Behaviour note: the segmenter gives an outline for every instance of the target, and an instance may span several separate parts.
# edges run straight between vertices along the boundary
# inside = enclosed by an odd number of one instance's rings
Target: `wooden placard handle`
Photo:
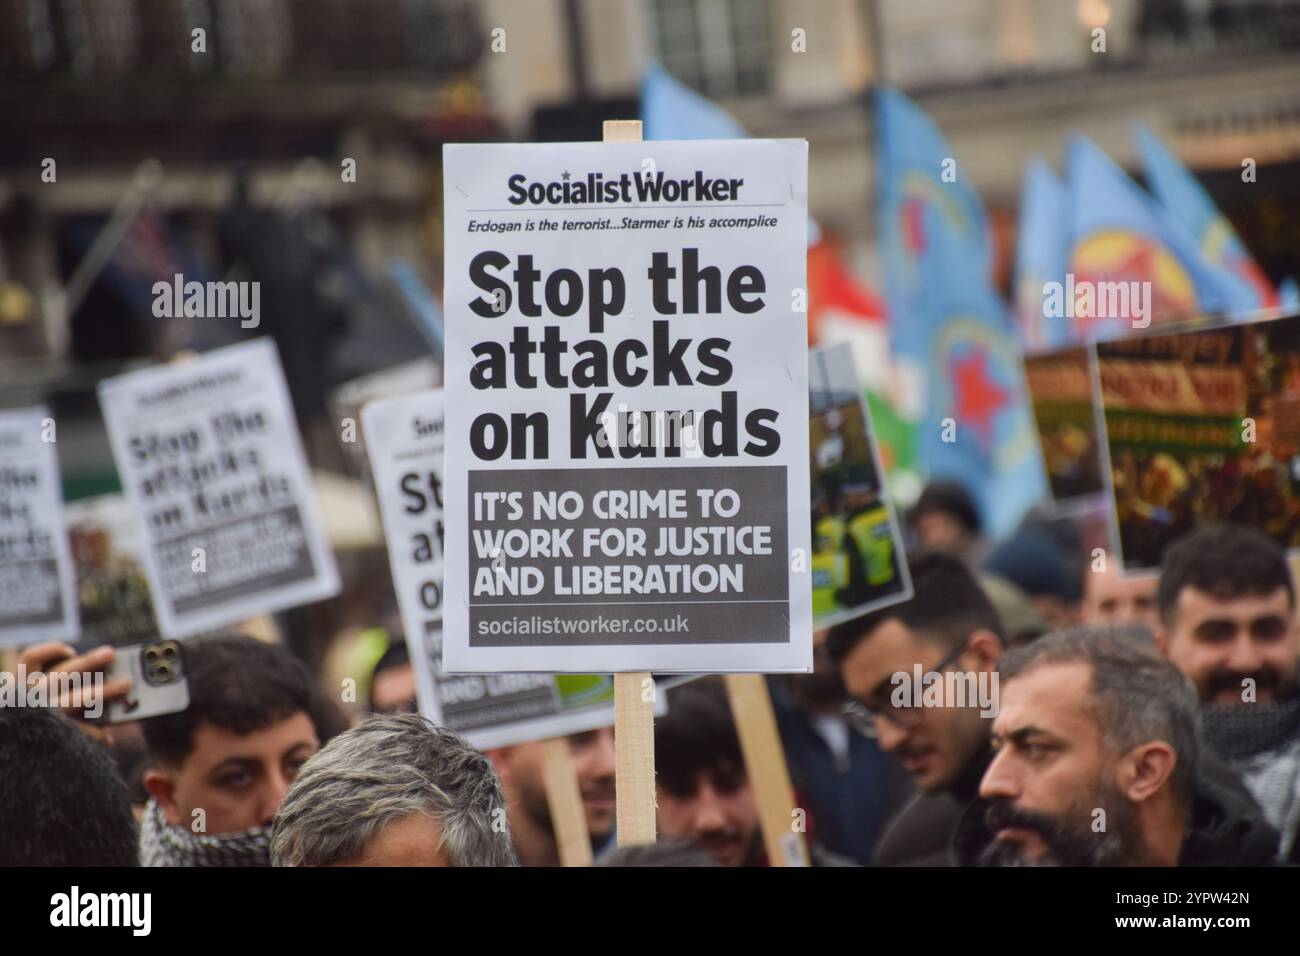
[[[654,843],[656,839],[656,821],[653,702],[656,689],[650,673],[615,673],[615,739],[617,840],[620,847]]]
[[[728,696],[751,786],[757,801],[766,852],[771,866],[809,866],[808,850],[803,834],[803,814],[796,812],[793,790],[765,678],[759,674],[732,674],[725,677]]]
[[[543,779],[561,863],[561,867],[588,866],[592,863],[591,841],[568,740],[562,737],[543,740]]]
[[[615,726],[617,838],[619,847],[654,843],[656,839],[653,702],[655,689],[650,673],[615,674]],[[638,142],[642,140],[642,123],[638,121],[610,120],[603,123],[603,142]]]

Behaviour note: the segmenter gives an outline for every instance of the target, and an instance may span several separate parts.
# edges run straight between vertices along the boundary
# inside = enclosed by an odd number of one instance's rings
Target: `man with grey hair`
[[[374,717],[338,736],[303,765],[275,816],[270,856],[274,866],[515,866],[501,785],[487,759],[454,731],[435,725],[416,714]]]
[[[1200,750],[1197,695],[1188,680],[1149,643],[1125,628],[1086,626],[1056,632],[1008,653],[1002,660],[999,711],[993,726],[994,757],[980,784],[982,819],[965,818],[958,832],[958,851],[964,862],[991,865],[1257,865],[1273,862],[1278,837],[1247,798],[1205,771]]]

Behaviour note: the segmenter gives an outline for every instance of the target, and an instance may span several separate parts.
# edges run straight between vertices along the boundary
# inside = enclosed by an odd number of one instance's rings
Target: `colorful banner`
[[[916,421],[921,396],[905,392],[907,383],[892,361],[885,304],[850,272],[836,249],[825,240],[808,249],[809,344],[826,346],[848,344],[867,399],[874,436],[880,455],[884,474],[891,493],[903,500],[913,499],[920,489],[916,457]]]
[[[816,626],[823,627],[911,598],[911,587],[896,515],[885,493],[879,454],[859,385],[852,349],[847,344],[814,350],[810,355],[809,380],[813,551],[811,558],[813,612]]]
[[[1053,499],[1058,506],[1066,506],[1076,499],[1099,494],[1106,489],[1102,473],[1090,356],[1085,346],[1075,346],[1025,357],[1026,380],[1033,409],[1046,472]]]
[[[1116,537],[1127,569],[1158,567],[1165,547],[1198,525],[1225,522],[1256,527],[1288,549],[1300,546],[1300,315],[1245,324],[1220,324],[1191,331],[1160,333],[1095,345],[1097,372],[1103,415]]]

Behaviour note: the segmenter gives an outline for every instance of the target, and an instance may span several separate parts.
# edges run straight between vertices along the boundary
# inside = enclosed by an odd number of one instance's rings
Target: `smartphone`
[[[105,723],[115,724],[184,711],[189,706],[190,698],[182,646],[175,640],[157,640],[115,647],[114,661],[105,673],[105,683],[124,676],[131,681],[131,689],[125,696],[109,701],[105,709]]]

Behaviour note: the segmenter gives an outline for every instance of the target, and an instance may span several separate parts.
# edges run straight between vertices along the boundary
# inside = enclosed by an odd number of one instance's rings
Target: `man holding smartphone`
[[[131,684],[128,678],[107,679],[104,674],[111,669],[116,655],[115,648],[107,644],[82,653],[62,642],[47,642],[26,647],[19,656],[19,670],[29,685],[44,681],[47,696],[52,698],[48,704],[75,721],[88,736],[108,747],[113,743],[112,728],[97,719],[105,712],[109,702],[123,698],[130,693]]]
[[[300,766],[321,747],[320,712],[305,668],[286,648],[243,636],[220,634],[184,641],[184,661],[190,701],[186,709],[140,721],[150,758],[142,780],[149,797],[141,822],[140,861],[145,866],[269,866],[270,824]],[[116,651],[109,646],[76,657],[67,645],[39,645],[23,654],[28,671],[94,673],[110,668]],[[111,680],[103,683],[103,705],[130,692],[130,680]],[[112,728],[79,721],[87,733],[104,743],[111,743]],[[70,716],[80,717],[84,699],[64,700]]]

